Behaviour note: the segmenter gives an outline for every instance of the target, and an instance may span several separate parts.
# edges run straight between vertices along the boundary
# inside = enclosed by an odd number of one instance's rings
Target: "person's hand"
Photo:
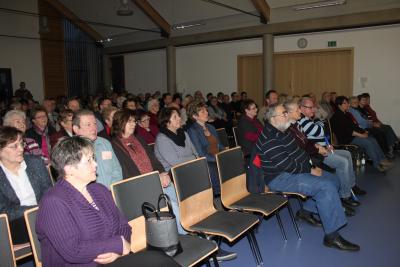
[[[98,255],[97,257],[94,261],[99,264],[108,264],[113,262],[118,258],[121,256],[117,254],[112,252],[108,252]]]
[[[311,169],[311,174],[315,176],[321,176],[322,174],[322,169],[321,169],[317,167]]]
[[[131,246],[129,242],[127,241],[126,240],[122,235],[121,237],[123,244],[123,251],[122,255],[126,255],[130,253],[131,250]]]
[[[167,172],[164,172],[160,174],[160,178],[161,184],[163,188],[168,187],[171,182],[171,180]]]
[[[366,133],[362,133],[360,137],[363,138],[368,138],[368,132],[364,132]]]

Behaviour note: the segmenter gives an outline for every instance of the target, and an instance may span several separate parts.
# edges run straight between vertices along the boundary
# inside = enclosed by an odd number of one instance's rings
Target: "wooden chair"
[[[141,207],[142,203],[146,201],[156,205],[160,194],[163,193],[160,181],[159,172],[153,172],[123,180],[111,185],[111,191],[117,206],[128,220],[132,228],[131,250],[134,252],[146,251],[146,246],[145,221]],[[218,262],[216,261],[215,254],[218,249],[217,245],[213,242],[202,238],[186,235],[180,235],[180,240],[183,252],[175,256],[174,260],[182,266],[193,266],[213,256],[215,265],[218,266]]]
[[[220,238],[224,238],[230,242],[233,242],[242,236],[246,234],[257,266],[263,262],[261,254],[253,230],[254,226],[259,223],[258,217],[252,214],[216,210],[213,203],[213,193],[206,158],[203,157],[172,167],[172,173],[177,194],[180,212],[181,222],[183,228],[189,232],[201,234],[208,236],[216,236]]]
[[[24,214],[25,221],[27,228],[33,254],[36,267],[42,267],[41,250],[40,243],[37,237],[36,231],[35,230],[36,220],[37,214],[39,207],[35,207],[25,211]]]
[[[300,239],[300,236],[297,224],[294,219],[292,210],[288,199],[282,194],[276,194],[272,193],[266,194],[259,194],[251,193],[247,190],[246,181],[246,165],[241,148],[240,146],[220,152],[216,156],[218,170],[221,189],[221,199],[225,208],[256,213],[261,213],[263,216],[268,217],[272,215],[276,216],[279,225],[284,239],[287,240],[285,231],[279,214],[279,210],[284,207],[288,208],[294,227]]]
[[[229,142],[227,133],[225,129],[226,128],[218,128],[220,129],[216,129],[218,136],[219,139],[221,143],[225,148],[225,149],[229,149]]]
[[[16,267],[16,260],[14,252],[13,247],[7,215],[5,214],[0,214],[0,263],[0,267],[7,267],[11,266]]]

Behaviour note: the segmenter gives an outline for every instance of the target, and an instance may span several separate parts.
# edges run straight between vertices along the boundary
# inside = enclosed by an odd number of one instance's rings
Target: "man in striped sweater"
[[[324,128],[324,124],[322,121],[313,119],[315,114],[315,107],[311,98],[303,97],[300,101],[300,110],[302,114],[301,118],[298,122],[302,130],[309,140],[314,142],[325,151],[324,156],[325,156],[324,163],[330,167],[335,169],[337,175],[340,180],[340,185],[339,194],[342,200],[342,204],[346,206],[348,211],[352,210],[354,214],[356,212],[350,208],[359,206],[361,204],[351,198],[351,191],[353,187],[355,193],[362,195],[366,193],[355,184],[355,175],[351,153],[346,150],[333,149],[333,147],[328,143]]]
[[[342,207],[338,193],[338,183],[335,176],[322,171],[321,169],[311,167],[310,160],[306,152],[299,147],[293,137],[286,131],[290,125],[287,112],[281,103],[270,106],[266,114],[267,121],[263,130],[256,144],[256,150],[264,175],[265,181],[271,190],[276,191],[297,192],[311,197],[304,204],[302,209],[297,213],[297,217],[306,221],[314,225],[322,225],[311,214],[318,213],[322,223],[325,233],[324,241],[323,242],[325,246],[332,247],[343,250],[358,251],[361,247],[344,239],[339,233],[339,229],[346,225],[347,221]]]

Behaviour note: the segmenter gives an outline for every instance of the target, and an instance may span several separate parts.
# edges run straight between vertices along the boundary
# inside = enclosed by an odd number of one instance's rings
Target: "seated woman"
[[[24,112],[19,110],[10,110],[5,114],[3,124],[5,126],[10,126],[15,128],[19,130],[24,134],[26,131],[27,126],[26,123],[26,116]],[[38,144],[34,139],[26,137],[23,137],[24,149],[24,153],[27,154],[35,155],[40,157],[47,162],[47,158],[43,158],[42,156],[42,152]]]
[[[111,142],[115,153],[120,163],[122,169],[123,177],[128,178],[154,171],[159,171],[161,184],[163,188],[164,193],[168,195],[171,201],[173,210],[179,222],[179,212],[176,195],[174,187],[171,183],[170,177],[162,165],[155,156],[153,152],[142,138],[134,135],[135,128],[137,123],[135,119],[135,112],[128,109],[118,110],[114,115],[112,131],[113,133],[113,137]],[[178,231],[181,233],[185,233],[182,227],[178,223]]]
[[[111,140],[111,130],[112,126],[113,116],[118,109],[119,108],[113,107],[115,106],[111,106],[103,109],[101,113],[103,119],[105,123],[104,126],[105,126],[103,130],[99,132],[98,133],[97,135],[106,139],[109,141]]]
[[[150,117],[146,111],[142,110],[136,110],[135,113],[135,118],[138,123],[136,127],[136,135],[142,137],[145,141],[147,144],[151,144],[155,142],[156,137],[159,131],[158,127],[150,124]]]
[[[63,138],[64,137],[69,137],[73,135],[72,125],[73,111],[69,109],[65,109],[59,113],[59,124],[62,128],[57,132],[55,133],[50,136],[50,141],[51,147],[55,146],[59,139]]]
[[[206,103],[199,101],[194,101],[189,107],[188,113],[188,117],[194,121],[188,129],[188,133],[193,144],[200,157],[206,157],[207,159],[214,195],[216,196],[220,195],[220,187],[217,168],[215,155],[220,151],[224,149],[224,147],[220,142],[215,128],[211,124],[207,123],[209,118]]]
[[[156,99],[150,99],[147,104],[147,108],[148,114],[150,118],[150,125],[152,125],[158,127],[158,113],[160,109],[160,104],[158,100]]]
[[[43,266],[96,266],[113,262],[122,255],[128,254],[130,250],[131,229],[126,219],[121,215],[112,198],[110,191],[104,186],[98,183],[93,183],[96,179],[96,163],[94,157],[94,149],[92,141],[84,137],[74,136],[60,141],[52,151],[51,155],[52,163],[62,178],[45,195],[42,199],[37,216],[36,229],[41,246],[41,250]]]
[[[159,119],[160,123],[160,132],[157,136],[155,146],[155,154],[157,158],[161,163],[166,171],[169,171],[175,165],[195,159],[198,155],[196,150],[193,145],[188,134],[181,128],[181,117],[177,108],[165,108],[160,111]]]
[[[37,205],[40,200],[47,189],[51,187],[51,181],[48,172],[42,159],[38,156],[24,154],[22,132],[13,127],[4,126],[0,128],[0,213],[6,213],[10,221],[10,225],[12,238],[14,244],[22,244],[30,241],[29,239],[23,215],[24,211]]]
[[[227,128],[229,125],[230,129],[232,126],[228,124],[227,116],[223,109],[218,106],[218,101],[216,97],[212,96],[210,99],[210,104],[207,109],[209,116],[209,121],[216,129],[223,128]]]
[[[362,147],[366,152],[366,153],[373,162],[373,165],[378,171],[383,172],[392,167],[392,163],[388,161],[385,157],[383,152],[379,146],[375,138],[369,136],[368,132],[363,129],[361,129],[358,125],[354,123],[353,118],[349,112],[349,104],[348,99],[344,96],[340,96],[335,99],[335,101],[337,108],[334,114],[331,119],[332,129],[338,140],[339,144],[353,144]]]

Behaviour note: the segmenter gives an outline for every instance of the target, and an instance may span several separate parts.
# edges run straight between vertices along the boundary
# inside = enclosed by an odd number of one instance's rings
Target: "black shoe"
[[[296,220],[300,221],[303,220],[310,224],[311,225],[315,226],[322,227],[322,224],[320,220],[315,217],[314,216],[312,213],[304,211],[305,210],[299,210],[296,214]]]
[[[356,207],[360,206],[360,202],[357,201],[352,199],[351,197],[347,198],[343,198],[342,200],[342,204],[347,206],[350,207]]]
[[[330,239],[325,236],[323,243],[325,246],[333,248],[336,248],[340,250],[353,251],[358,251],[360,250],[360,246],[352,243],[344,239],[342,236],[339,235],[334,238]]]
[[[354,194],[359,195],[366,195],[367,193],[367,192],[356,185],[352,188]]]
[[[233,252],[226,251],[220,248],[219,248],[217,253],[216,258],[218,262],[225,261],[227,261],[235,259],[237,257],[237,253]]]
[[[345,214],[347,217],[351,217],[355,215],[356,214],[355,210],[350,207],[349,207],[345,205],[343,205],[344,210]]]

